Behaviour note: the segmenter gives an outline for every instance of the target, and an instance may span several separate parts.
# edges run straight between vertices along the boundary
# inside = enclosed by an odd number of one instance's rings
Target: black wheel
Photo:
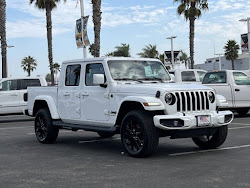
[[[239,116],[243,117],[246,116],[249,110],[249,108],[244,108],[240,109],[236,110],[236,111],[239,115]]]
[[[225,141],[227,136],[228,131],[228,127],[226,124],[225,126],[219,127],[217,131],[212,135],[210,136],[206,136],[196,137],[192,138],[192,139],[196,145],[203,149],[214,149],[222,145]]]
[[[53,126],[52,123],[52,119],[50,113],[48,109],[40,109],[37,113],[35,119],[35,125],[34,125],[36,137],[40,143],[54,143],[56,140],[58,136],[59,129]]]
[[[154,126],[153,121],[153,117],[148,113],[144,111],[140,110],[132,111],[127,114],[123,120],[121,126],[121,138],[123,146],[128,154],[133,157],[146,157],[152,154],[156,149],[158,145],[159,139],[159,134],[156,127]]]
[[[98,135],[103,138],[107,138],[111,137],[115,135],[115,132],[97,132]]]

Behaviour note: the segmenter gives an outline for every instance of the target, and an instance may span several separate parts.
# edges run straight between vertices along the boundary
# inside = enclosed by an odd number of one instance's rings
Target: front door
[[[19,106],[19,97],[20,93],[18,89],[18,87],[17,80],[6,80],[1,83],[0,98],[0,114],[15,113],[21,113]]]
[[[100,121],[108,121],[109,119],[109,89],[107,88],[102,87],[99,85],[94,85],[93,82],[93,75],[96,74],[103,74],[105,75],[103,66],[100,62],[95,64],[88,64],[86,65],[85,74],[85,87],[83,87],[82,92],[82,101],[81,103],[82,115],[85,120]]]
[[[65,71],[65,78],[64,83],[59,86],[58,91],[58,108],[59,114],[62,120],[69,121],[74,120],[72,121],[79,119],[81,114],[80,106],[81,98],[80,88],[81,82],[81,65],[79,64],[71,64],[67,66],[66,65],[66,69],[61,71]]]
[[[234,84],[233,90],[235,97],[235,107],[249,107],[250,99],[249,95],[250,93],[250,81],[249,77],[245,74],[241,72],[233,72]]]

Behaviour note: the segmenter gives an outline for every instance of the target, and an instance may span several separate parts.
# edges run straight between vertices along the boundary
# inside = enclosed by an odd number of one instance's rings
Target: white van
[[[4,78],[0,80],[0,114],[22,113],[23,113],[23,110],[27,109],[27,102],[24,101],[23,97],[26,92],[27,94],[27,87],[34,86],[48,86],[44,77],[26,77],[24,78]]]

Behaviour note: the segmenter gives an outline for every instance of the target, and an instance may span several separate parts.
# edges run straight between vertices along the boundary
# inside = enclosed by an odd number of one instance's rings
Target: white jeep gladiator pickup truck
[[[62,65],[61,73],[58,87],[36,87],[28,88],[28,109],[25,114],[35,117],[35,133],[39,142],[44,143],[51,143],[55,142],[58,136],[59,129],[70,129],[74,131],[80,129],[97,132],[102,137],[110,137],[117,133],[121,133],[121,140],[125,150],[130,156],[137,157],[144,157],[148,156],[154,152],[158,145],[159,137],[168,136],[173,139],[178,138],[192,138],[195,144],[204,149],[215,148],[223,144],[227,136],[228,125],[233,119],[233,115],[231,111],[216,111],[216,106],[215,93],[211,88],[201,85],[169,83],[170,77],[167,71],[161,62],[157,59],[141,58],[105,57],[99,58],[65,61]]]
[[[238,70],[224,70],[220,71],[214,71],[206,73],[202,83],[203,84],[214,89],[217,94],[223,95],[228,103],[228,106],[223,106],[217,105],[221,109],[227,109],[235,111],[241,116],[245,116],[248,112],[250,108],[250,96],[249,98],[250,90],[250,78],[247,74],[242,71]]]

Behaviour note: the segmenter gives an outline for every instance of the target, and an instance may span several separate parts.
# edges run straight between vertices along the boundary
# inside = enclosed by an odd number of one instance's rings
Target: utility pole
[[[221,55],[225,55],[220,53],[219,54],[215,54],[213,55],[218,55],[219,57],[219,70],[221,70]]]
[[[178,36],[170,36],[172,37],[168,37],[165,39],[170,39],[171,41],[171,62],[174,70],[175,67],[174,62],[174,56],[173,43],[173,39],[177,37]]]
[[[248,36],[248,46],[249,60],[249,65],[248,69],[250,70],[250,51],[249,47],[250,39],[250,17],[248,17],[245,19],[238,20],[240,21],[247,22]]]
[[[84,25],[83,26],[84,22],[84,1],[82,0],[80,0],[81,14],[81,21],[82,25],[81,23],[82,27],[82,40],[84,45],[83,50],[83,57],[86,58],[87,58],[86,45],[84,43],[83,33],[83,29]]]

